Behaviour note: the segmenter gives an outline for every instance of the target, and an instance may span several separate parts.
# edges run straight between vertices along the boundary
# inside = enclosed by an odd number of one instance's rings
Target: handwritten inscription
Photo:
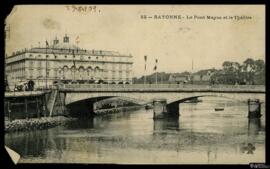
[[[77,5],[66,5],[66,9],[69,11],[74,12],[83,13],[87,14],[85,13],[98,13],[96,12],[100,13],[101,12],[100,9],[97,8],[97,6],[93,6]]]

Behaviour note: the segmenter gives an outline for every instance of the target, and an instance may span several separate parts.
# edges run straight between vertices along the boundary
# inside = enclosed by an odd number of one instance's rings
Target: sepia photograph
[[[97,5],[93,4],[25,5],[21,4],[14,6],[5,19],[5,47],[4,67],[5,73],[4,112],[4,147],[15,164],[56,164],[207,164],[266,164],[266,127],[265,50],[265,5]]]

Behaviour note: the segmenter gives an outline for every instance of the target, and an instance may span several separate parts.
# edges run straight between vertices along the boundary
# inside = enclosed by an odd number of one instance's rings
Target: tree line
[[[214,84],[242,84],[254,85],[255,84],[261,85],[265,84],[265,63],[262,59],[254,60],[252,58],[248,58],[241,64],[237,62],[233,62],[227,61],[223,62],[221,70],[217,70],[211,77],[211,83]]]

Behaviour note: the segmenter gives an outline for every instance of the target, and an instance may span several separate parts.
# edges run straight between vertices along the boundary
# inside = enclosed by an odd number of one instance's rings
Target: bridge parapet
[[[64,84],[59,86],[59,90],[61,91],[74,92],[78,92],[82,91],[83,92],[88,91],[121,92],[223,92],[256,93],[265,93],[265,86],[263,85],[200,85],[180,84]]]

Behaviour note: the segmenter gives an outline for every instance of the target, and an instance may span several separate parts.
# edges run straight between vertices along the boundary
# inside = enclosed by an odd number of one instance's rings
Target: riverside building
[[[61,43],[59,39],[55,38],[50,46],[46,40],[46,47],[36,47],[29,49],[25,49],[21,51],[15,52],[12,55],[5,58],[6,66],[6,73],[8,81],[11,86],[20,82],[31,80],[35,82],[35,86],[44,87],[60,81],[67,84],[70,83],[95,83],[99,82],[104,83],[112,83],[114,84],[123,83],[127,84],[132,82],[132,67],[133,63],[132,59],[133,55],[124,55],[114,51],[92,50],[81,49],[75,45],[70,43],[69,38],[66,34]]]

